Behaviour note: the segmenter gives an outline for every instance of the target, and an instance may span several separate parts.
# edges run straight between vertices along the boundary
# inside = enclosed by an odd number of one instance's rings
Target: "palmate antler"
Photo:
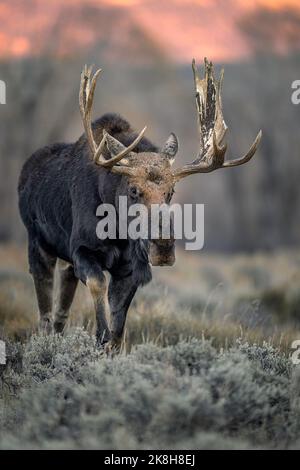
[[[135,140],[127,147],[121,146],[123,147],[120,152],[109,159],[105,159],[102,154],[107,142],[109,135],[104,129],[103,132],[103,136],[99,145],[95,143],[92,127],[92,121],[91,114],[94,94],[98,77],[102,69],[97,69],[92,77],[92,71],[93,67],[87,67],[86,64],[82,70],[79,97],[79,105],[86,136],[88,143],[94,162],[99,165],[111,170],[116,173],[123,174],[132,174],[132,169],[126,166],[116,165],[129,154],[136,147],[143,137],[146,130],[146,127],[142,130]],[[109,139],[113,139],[111,135]]]
[[[200,78],[194,59],[192,64],[193,68],[200,139],[198,156],[193,162],[173,171],[174,180],[177,181],[186,176],[198,173],[208,173],[220,168],[228,168],[244,164],[252,158],[256,151],[262,135],[262,131],[259,132],[254,142],[247,153],[243,157],[225,162],[225,154],[228,147],[223,142],[227,127],[224,121],[222,112],[221,89],[223,78],[223,70],[218,81],[215,77],[212,63],[204,59],[205,71],[204,78]],[[129,155],[142,139],[147,127],[145,127],[131,144],[127,148],[103,129],[103,136],[98,146],[94,139],[91,118],[91,112],[97,79],[101,71],[99,68],[92,77],[92,67],[85,66],[82,72],[79,97],[80,110],[87,140],[95,163],[115,173],[131,176],[136,174],[136,170],[125,157]],[[165,148],[161,151],[171,163],[178,147],[177,139],[173,137],[174,151],[170,147],[169,138],[167,142],[168,153]],[[108,159],[104,158],[102,154],[106,145],[109,150],[112,145],[114,149],[113,155]]]
[[[234,160],[224,161],[227,145],[222,143],[227,129],[222,113],[221,90],[223,78],[223,69],[218,81],[214,75],[213,64],[204,59],[205,71],[204,79],[201,79],[197,70],[194,59],[192,65],[194,77],[200,139],[200,147],[198,156],[194,161],[173,172],[175,180],[178,180],[186,176],[197,173],[204,173],[211,172],[220,168],[226,168],[241,165],[249,161],[255,153],[262,135],[262,131],[259,132],[254,142],[248,152],[242,157]]]

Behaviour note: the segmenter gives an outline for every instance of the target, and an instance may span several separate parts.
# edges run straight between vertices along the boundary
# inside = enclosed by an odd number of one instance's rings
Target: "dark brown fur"
[[[159,152],[158,148],[144,137],[135,149],[135,153],[131,158],[135,159],[138,172],[134,178],[117,175],[94,164],[91,158],[86,139],[83,134],[77,142],[69,144],[56,144],[42,148],[33,154],[24,165],[19,180],[19,204],[21,216],[28,232],[28,246],[30,270],[34,279],[38,301],[42,327],[48,330],[52,329],[53,308],[52,299],[54,267],[57,259],[61,260],[59,268],[60,286],[54,309],[54,327],[57,332],[63,331],[70,306],[74,296],[78,279],[87,285],[94,299],[97,323],[97,335],[99,342],[105,342],[112,338],[114,344],[119,344],[122,337],[127,311],[138,286],[143,285],[151,280],[151,269],[149,263],[149,244],[147,240],[99,240],[96,235],[96,227],[99,220],[96,216],[96,209],[102,203],[116,204],[118,196],[124,195],[128,196],[129,203],[142,202],[148,206],[154,203],[169,202],[172,196],[174,183],[166,156]],[[137,136],[127,121],[115,114],[106,114],[94,122],[93,127],[96,141],[101,141],[103,128],[127,147]],[[107,323],[105,309],[105,297],[107,289],[111,313],[111,326]],[[105,270],[112,274],[108,289],[106,283]],[[165,251],[173,250],[172,242],[168,248],[164,247]],[[136,195],[132,196],[132,187],[136,188]],[[159,245],[156,254],[160,253]]]

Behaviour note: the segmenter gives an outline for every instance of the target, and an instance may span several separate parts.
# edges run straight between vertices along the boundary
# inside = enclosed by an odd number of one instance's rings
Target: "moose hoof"
[[[123,339],[124,338],[120,337],[113,336],[111,340],[107,343],[107,347],[109,350],[110,354],[115,355],[115,354],[119,354],[122,350],[122,346],[124,346]]]
[[[64,323],[58,322],[54,322],[54,332],[58,334],[59,334],[63,333],[65,325]]]
[[[120,353],[121,349],[121,343],[116,343],[116,342],[112,340],[108,342],[107,342],[104,347],[104,352],[108,355],[112,357]]]
[[[39,331],[42,335],[43,334],[49,335],[49,334],[53,333],[53,324],[51,319],[47,318],[46,319],[42,319],[40,320]]]
[[[106,350],[105,349],[110,342],[111,337],[102,337],[104,336],[98,337],[97,335],[96,344],[97,348],[102,350]]]

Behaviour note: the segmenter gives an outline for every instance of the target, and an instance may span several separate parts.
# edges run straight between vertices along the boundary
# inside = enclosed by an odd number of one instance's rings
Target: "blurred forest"
[[[111,29],[125,24],[120,14],[89,8],[84,9],[80,18],[91,28],[101,28],[103,37],[92,47],[61,55],[55,53],[60,47],[61,31],[69,26],[64,20],[57,22],[42,53],[37,56],[10,60],[4,59],[0,62],[1,79],[7,83],[6,105],[0,107],[0,241],[23,243],[27,236],[18,216],[16,187],[21,166],[31,153],[41,146],[55,142],[76,140],[82,132],[78,106],[78,92],[80,73],[83,63],[94,63],[103,69],[94,107],[95,118],[108,111],[120,112],[138,129],[148,125],[147,136],[159,144],[163,143],[170,131],[176,132],[180,141],[180,153],[177,163],[191,161],[197,153],[197,125],[190,65],[174,63],[146,33],[135,25],[126,26],[126,40],[116,39]],[[205,203],[205,249],[233,251],[267,249],[297,245],[300,241],[300,228],[298,218],[300,203],[299,179],[300,173],[300,142],[299,129],[300,107],[291,103],[291,83],[300,77],[300,14],[292,9],[276,10],[259,9],[240,19],[238,25],[253,52],[252,58],[242,62],[226,63],[223,96],[224,115],[229,127],[228,138],[229,146],[228,157],[239,157],[248,149],[259,129],[263,129],[263,139],[254,160],[245,167],[203,175],[194,176],[178,185],[175,201],[186,203]],[[199,66],[205,53],[200,45],[198,59]],[[71,17],[70,22],[76,27],[76,17]],[[215,64],[218,72],[223,64]]]

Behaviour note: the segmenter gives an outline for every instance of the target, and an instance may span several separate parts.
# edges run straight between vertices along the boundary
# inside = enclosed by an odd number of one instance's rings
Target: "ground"
[[[95,347],[94,328],[91,299],[83,286],[79,289],[65,336],[52,335],[48,337],[35,333],[37,317],[32,282],[26,271],[26,257],[22,248],[2,247],[0,251],[1,262],[0,281],[0,320],[3,338],[6,342],[7,364],[1,367],[0,410],[0,448],[258,448],[300,448],[300,367],[291,362],[292,341],[300,338],[300,253],[295,251],[249,255],[190,255],[179,253],[176,267],[155,269],[153,283],[139,292],[130,311],[122,353],[113,357],[104,354]]]

